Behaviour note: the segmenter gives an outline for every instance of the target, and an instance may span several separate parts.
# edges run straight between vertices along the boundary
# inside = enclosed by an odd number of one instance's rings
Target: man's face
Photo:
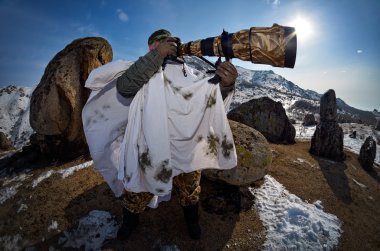
[[[167,37],[159,40],[155,40],[152,44],[149,45],[149,49],[150,51],[156,49],[160,43],[168,41],[169,42],[175,42],[176,40],[172,37]]]

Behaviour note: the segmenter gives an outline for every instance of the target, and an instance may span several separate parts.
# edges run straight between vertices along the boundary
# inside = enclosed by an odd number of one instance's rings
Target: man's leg
[[[201,176],[201,171],[195,171],[188,173],[183,173],[173,178],[173,185],[179,196],[179,201],[183,209],[184,215],[186,222],[189,234],[192,239],[200,239],[201,235],[201,230],[199,224],[198,205],[200,192],[201,192],[200,182]]]
[[[122,200],[123,210],[123,222],[117,234],[117,238],[120,240],[127,240],[133,230],[137,225],[139,221],[139,214],[143,212],[150,201],[154,195],[148,192],[144,192],[136,193],[127,191],[123,196]]]

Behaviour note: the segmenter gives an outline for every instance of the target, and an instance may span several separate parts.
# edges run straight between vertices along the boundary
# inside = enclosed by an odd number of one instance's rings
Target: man
[[[149,51],[145,56],[141,57],[132,65],[117,80],[117,91],[123,96],[129,98],[133,97],[155,74],[161,67],[169,56],[177,56],[177,45],[174,41],[169,31],[161,29],[153,33],[148,40]],[[201,229],[199,225],[198,206],[199,196],[201,189],[200,185],[201,171],[197,170],[192,172],[179,174],[173,178],[173,185],[179,196],[179,200],[182,207],[189,235],[193,239],[199,239],[201,236]],[[123,222],[117,236],[119,240],[126,240],[137,225],[139,220],[139,214],[142,213],[154,195],[148,192],[136,192],[126,191],[122,200],[123,208]],[[220,88],[224,98],[228,92],[233,91],[237,73],[236,68],[229,62],[223,62],[217,67],[216,74],[221,77]]]

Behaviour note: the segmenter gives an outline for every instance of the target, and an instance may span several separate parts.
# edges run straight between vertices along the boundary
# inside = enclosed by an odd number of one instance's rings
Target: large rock
[[[263,97],[264,98],[254,99],[242,104],[228,113],[228,118],[235,121],[245,124],[257,130],[263,134],[268,141],[275,143],[291,144],[295,143],[295,128],[290,122],[282,105],[280,102],[276,102],[269,98]]]
[[[319,156],[328,158],[337,161],[342,161],[345,159],[345,155],[343,151],[343,131],[336,121],[336,98],[334,90],[329,90],[321,97],[320,102],[320,121],[317,126],[311,141],[310,153]]]
[[[337,118],[337,111],[336,98],[335,91],[331,89],[325,93],[321,96],[320,101],[320,117],[321,121],[326,122],[336,122]]]
[[[13,146],[11,141],[7,138],[6,134],[2,132],[0,132],[0,151],[6,151],[13,150],[14,148],[14,146]]]
[[[272,154],[268,142],[262,134],[256,130],[243,124],[230,120],[230,124],[233,135],[236,148],[237,151],[238,163],[237,167],[229,170],[215,170],[211,169],[202,171],[202,175],[212,180],[217,180],[225,182],[229,184],[241,186],[250,184],[264,177],[272,161]]]
[[[359,161],[364,169],[368,171],[372,171],[373,169],[373,165],[376,155],[376,143],[372,136],[368,136],[365,141],[360,150]]]
[[[109,43],[105,39],[98,37],[89,37],[75,40],[68,45],[51,60],[47,66],[39,84],[32,94],[30,109],[30,123],[32,127],[36,132],[31,141],[39,145],[43,152],[61,158],[69,158],[77,156],[87,151],[87,146],[83,130],[81,115],[82,109],[89,96],[90,91],[84,87],[85,82],[90,72],[94,69],[102,65],[112,61],[112,49]]]
[[[304,120],[302,124],[302,125],[307,126],[313,126],[317,123],[316,122],[315,118],[313,114],[306,114],[304,118]]]
[[[375,130],[380,131],[380,119],[377,119],[376,125],[375,126]]]

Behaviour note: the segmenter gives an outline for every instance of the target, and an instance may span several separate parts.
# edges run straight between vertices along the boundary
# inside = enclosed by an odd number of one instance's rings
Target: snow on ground
[[[0,182],[2,182],[2,187],[0,191],[0,205],[17,194],[17,188],[23,185],[25,180],[34,175],[26,173],[23,173],[19,175],[12,178],[4,178],[0,179]],[[49,170],[43,173],[37,178],[32,181],[31,187],[34,188],[41,182],[56,173],[61,174],[63,179],[71,175],[75,172],[93,165],[93,161],[89,161],[69,168],[62,169],[57,171]],[[19,209],[21,212],[26,207]],[[28,173],[31,170],[27,170]],[[27,209],[27,205],[26,206]]]
[[[63,244],[64,247],[79,248],[83,246],[85,250],[101,250],[102,243],[107,239],[112,239],[116,238],[117,231],[119,227],[115,219],[110,213],[105,211],[93,210],[84,218],[80,219],[78,228],[72,231],[67,232],[67,231],[64,232],[64,236],[59,239],[59,245]]]
[[[0,205],[4,203],[7,200],[11,198],[17,194],[17,188],[21,186],[22,186],[23,181],[32,176],[31,174],[22,173],[21,175],[15,176],[11,178],[6,178],[0,179],[2,183],[2,187],[0,191]]]
[[[2,236],[0,238],[0,247],[1,247],[3,251],[11,251],[18,250],[20,249],[19,244],[19,243],[22,239],[20,235],[18,233],[17,235],[11,236],[10,235]]]
[[[11,198],[17,194],[17,188],[21,186],[23,184],[19,183],[16,183],[15,185],[8,187],[4,187],[4,188],[0,190],[0,205],[4,203],[7,200]]]
[[[330,250],[337,245],[340,236],[342,232],[340,220],[334,215],[324,212],[320,201],[317,201],[312,204],[303,201],[298,197],[288,191],[278,182],[272,176],[266,175],[264,178],[264,183],[259,189],[249,189],[256,198],[254,206],[258,213],[267,231],[266,240],[263,246],[264,250]]]
[[[58,173],[62,175],[62,178],[65,178],[72,175],[75,172],[88,167],[92,165],[93,165],[93,161],[89,161],[82,164],[68,168],[57,171]]]
[[[352,178],[352,179],[356,184],[362,188],[367,188],[367,186],[357,181],[356,179]]]
[[[29,123],[29,116],[30,98],[33,91],[35,87],[24,87],[8,86],[4,88],[0,88],[0,131],[4,132],[13,143],[15,147],[19,149],[29,142],[29,138],[33,131]]]
[[[49,227],[48,225],[48,229],[47,229],[49,233],[51,230],[57,230],[58,229],[58,225],[57,221],[52,221],[52,223]]]
[[[376,142],[380,136],[380,132],[374,130],[369,126],[360,124],[352,123],[343,123],[338,125],[340,125],[344,133],[344,140],[343,144],[346,149],[359,155],[361,147],[368,136],[372,136]],[[317,126],[303,126],[297,123],[294,126],[296,130],[296,139],[303,140],[310,140],[312,137]],[[376,150],[376,154],[375,163],[380,165],[380,148],[377,144]],[[354,130],[357,131],[357,138],[352,138],[348,136],[354,131]]]
[[[304,163],[305,163],[312,167],[314,167],[316,166],[312,164],[306,160],[305,160],[301,158],[298,158],[292,162],[297,163],[303,164]]]
[[[37,186],[40,182],[48,178],[55,173],[58,173],[62,175],[62,178],[65,178],[71,175],[75,172],[82,169],[86,168],[92,165],[93,165],[93,161],[89,161],[69,168],[62,169],[57,171],[51,170],[45,172],[41,174],[38,178],[34,180],[32,186],[33,188]]]
[[[296,130],[296,134],[295,137],[296,139],[305,140],[310,140],[312,137],[316,128],[316,126],[304,126],[300,123],[299,123],[292,125],[294,126]]]

